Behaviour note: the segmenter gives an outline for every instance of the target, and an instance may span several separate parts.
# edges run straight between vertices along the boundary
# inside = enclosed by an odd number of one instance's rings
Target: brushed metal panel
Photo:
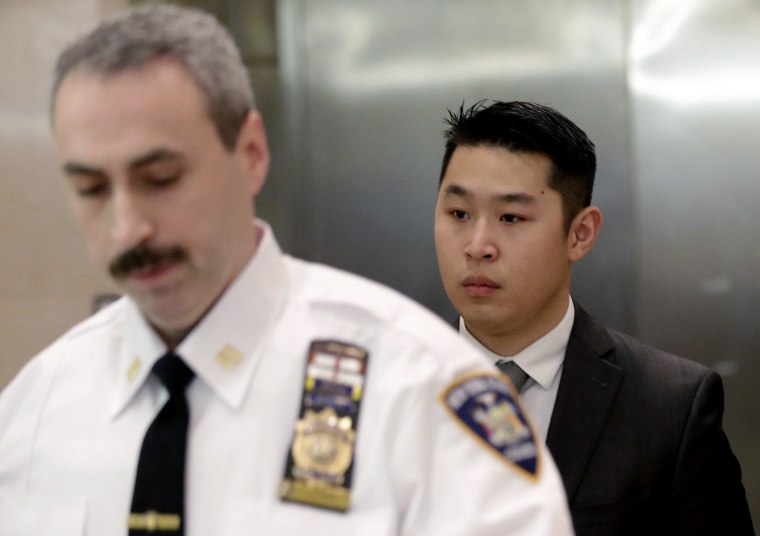
[[[760,211],[760,182],[757,178],[757,144],[760,137],[760,3],[744,0],[704,0],[697,2],[649,0],[632,3],[631,17],[630,76],[637,176],[637,216],[641,237],[636,314],[639,335],[657,345],[708,364],[723,374],[726,391],[725,425],[744,470],[744,480],[756,524],[760,515],[760,422],[757,415],[760,342]]]

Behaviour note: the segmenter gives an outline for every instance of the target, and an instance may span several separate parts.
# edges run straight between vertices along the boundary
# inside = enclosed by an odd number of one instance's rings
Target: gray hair
[[[254,108],[254,98],[248,73],[233,39],[224,27],[212,16],[196,9],[167,5],[158,5],[125,12],[102,22],[90,32],[78,38],[61,53],[56,64],[51,95],[51,112],[59,89],[65,76],[74,70],[97,74],[112,74],[143,65],[160,58],[172,58],[181,62],[195,81],[205,98],[209,114],[225,147],[230,150],[234,147],[240,130],[248,112]]]

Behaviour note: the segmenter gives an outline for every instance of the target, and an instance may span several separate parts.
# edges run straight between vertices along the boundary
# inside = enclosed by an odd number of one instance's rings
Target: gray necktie
[[[501,359],[495,363],[500,371],[509,376],[517,392],[520,393],[529,377],[527,373],[518,365],[514,361]]]

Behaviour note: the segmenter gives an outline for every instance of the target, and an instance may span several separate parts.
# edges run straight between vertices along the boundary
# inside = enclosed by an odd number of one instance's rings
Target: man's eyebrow
[[[505,194],[501,194],[494,196],[494,199],[498,201],[508,203],[531,204],[536,202],[536,198],[530,194],[524,193],[507,193]]]
[[[169,149],[159,148],[131,160],[128,165],[128,168],[133,171],[141,167],[162,161],[168,161],[179,160],[183,157],[180,153]]]
[[[453,195],[463,197],[467,197],[471,194],[468,190],[461,186],[456,184],[451,184],[444,189],[444,193],[448,195]]]
[[[529,194],[521,192],[514,192],[512,193],[497,194],[491,197],[496,201],[504,203],[508,203],[531,204],[536,202],[536,198]],[[444,190],[444,194],[466,198],[472,196],[472,192],[458,184],[450,184]]]
[[[139,156],[131,160],[128,164],[129,169],[133,171],[142,167],[156,162],[180,160],[182,157],[181,153],[167,149],[160,148],[149,152],[144,155]],[[101,169],[76,162],[66,162],[63,166],[63,170],[66,175],[71,176],[83,175],[97,177],[105,177],[106,173]]]
[[[105,172],[99,169],[75,162],[66,162],[63,166],[64,173],[69,176],[76,176],[83,175],[97,177],[101,177],[105,176]]]

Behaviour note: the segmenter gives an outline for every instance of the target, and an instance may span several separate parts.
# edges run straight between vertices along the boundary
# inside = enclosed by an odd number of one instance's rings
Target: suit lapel
[[[576,303],[575,320],[568,344],[559,388],[547,436],[547,445],[562,476],[569,501],[571,505],[603,429],[625,371],[609,360],[613,353],[613,345],[605,329],[592,318]]]

